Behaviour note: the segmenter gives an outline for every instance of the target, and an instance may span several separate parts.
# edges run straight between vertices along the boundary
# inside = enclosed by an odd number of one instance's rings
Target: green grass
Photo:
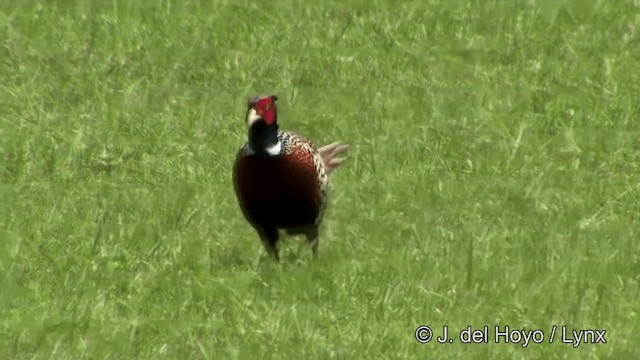
[[[239,0],[39,1],[0,0],[0,359],[270,359],[639,359],[640,287],[640,6],[638,1],[393,1],[389,0],[260,2]],[[246,97],[263,91],[279,94],[281,127],[300,132],[320,145],[342,139],[352,144],[349,162],[335,174],[317,262],[301,238],[284,238],[282,264],[266,261],[259,241],[238,210],[230,179],[233,159],[246,134],[244,115]],[[417,344],[413,331],[423,323],[437,329],[447,324],[453,336],[470,324],[545,330],[545,344]],[[578,329],[606,329],[607,344],[586,344],[576,348],[548,339],[553,324]]]

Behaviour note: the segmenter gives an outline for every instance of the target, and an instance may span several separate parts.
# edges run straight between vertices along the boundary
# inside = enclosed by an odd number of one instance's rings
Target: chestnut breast
[[[254,155],[240,156],[236,165],[236,184],[240,203],[248,216],[255,220],[273,222],[280,226],[292,226],[313,221],[318,214],[321,203],[319,192],[318,177],[312,153],[302,148],[294,146],[278,156],[264,156]]]

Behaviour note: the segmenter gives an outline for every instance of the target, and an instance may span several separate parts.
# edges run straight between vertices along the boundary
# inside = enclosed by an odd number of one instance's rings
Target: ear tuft
[[[278,97],[276,95],[272,95],[271,98],[273,102],[274,100],[274,102],[278,100]]]

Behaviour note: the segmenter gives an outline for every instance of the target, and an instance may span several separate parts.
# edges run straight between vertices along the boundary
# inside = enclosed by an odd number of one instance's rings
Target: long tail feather
[[[337,168],[340,164],[346,160],[344,157],[340,158],[338,156],[344,153],[348,150],[349,146],[348,144],[343,144],[339,141],[331,144],[326,145],[318,149],[318,151],[327,169],[327,172],[330,173]]]

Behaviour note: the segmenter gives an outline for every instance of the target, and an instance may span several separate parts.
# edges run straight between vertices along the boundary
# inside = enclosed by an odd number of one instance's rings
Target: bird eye
[[[269,110],[270,106],[271,105],[268,104],[264,105],[264,110]]]

